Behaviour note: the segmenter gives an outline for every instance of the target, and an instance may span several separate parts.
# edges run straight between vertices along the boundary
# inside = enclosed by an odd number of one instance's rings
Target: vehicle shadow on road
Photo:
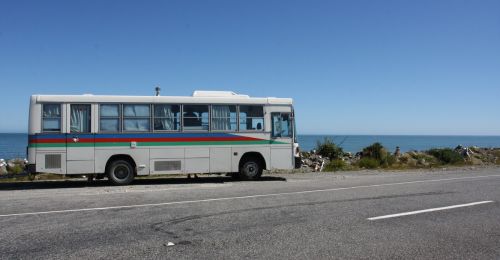
[[[227,183],[250,182],[262,182],[283,181],[287,181],[286,178],[274,176],[264,176],[257,180],[253,180],[249,181],[233,179],[233,178],[225,176],[201,176],[197,178],[178,177],[150,178],[138,178],[129,186],[148,185],[169,185],[192,184],[220,184]],[[41,189],[79,188],[90,187],[98,187],[113,186],[106,180],[97,180],[89,182],[85,179],[72,179],[70,180],[44,180],[29,182],[18,182],[0,183],[0,191],[5,190],[18,190]]]

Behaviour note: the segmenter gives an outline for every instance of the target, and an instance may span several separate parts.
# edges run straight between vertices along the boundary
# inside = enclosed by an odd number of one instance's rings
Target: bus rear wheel
[[[127,185],[131,183],[134,179],[135,176],[133,167],[132,166],[128,161],[122,160],[117,160],[112,162],[107,171],[107,175],[110,182],[114,185]]]
[[[241,164],[240,170],[238,176],[242,179],[248,180],[252,180],[260,178],[262,174],[263,169],[262,165],[259,160],[251,157],[247,159]]]

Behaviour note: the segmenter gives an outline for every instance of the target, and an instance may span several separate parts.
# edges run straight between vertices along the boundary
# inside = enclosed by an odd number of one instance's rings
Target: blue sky
[[[193,90],[229,90],[254,96],[291,97],[295,99],[299,133],[316,134],[385,134],[500,135],[500,1],[434,1],[364,1],[358,0],[332,1],[101,1],[10,1],[2,0],[0,5],[0,109],[2,117],[0,132],[27,132],[28,99],[31,94],[92,94],[152,95],[155,84],[162,86],[162,95],[190,95]]]

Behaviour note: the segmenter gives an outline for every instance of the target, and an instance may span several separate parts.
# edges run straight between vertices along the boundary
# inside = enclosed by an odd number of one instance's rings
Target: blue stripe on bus
[[[77,135],[81,138],[90,138],[94,137],[98,139],[99,138],[158,138],[167,137],[174,138],[185,138],[208,137],[227,137],[238,136],[237,134],[221,133],[126,133],[100,134],[85,134],[72,133],[68,134],[49,134],[29,135],[29,139],[33,140],[54,139],[65,139],[67,135]]]

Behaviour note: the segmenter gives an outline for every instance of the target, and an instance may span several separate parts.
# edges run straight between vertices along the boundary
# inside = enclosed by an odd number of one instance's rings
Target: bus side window
[[[158,104],[154,104],[154,131],[178,131],[180,128],[180,106],[178,105]]]
[[[272,113],[272,137],[276,138],[277,137],[291,137],[293,136],[292,129],[292,122],[290,113]]]
[[[241,105],[239,115],[239,127],[240,131],[263,131],[264,119],[264,114],[262,106],[248,105]]]
[[[211,125],[212,123],[211,129],[217,131],[236,131],[237,127],[237,119],[236,106],[232,105],[212,105],[212,116]]]
[[[151,117],[150,112],[150,104],[123,104],[123,131],[134,132],[146,132],[150,130],[150,121]]]
[[[42,124],[43,132],[60,132],[61,130],[61,104],[43,104]]]
[[[120,121],[121,116],[120,105],[116,104],[101,104],[100,107],[100,118],[99,125],[100,131],[105,132],[119,132],[121,127],[121,119]]]
[[[209,124],[208,105],[183,105],[183,124],[184,130],[198,130],[209,131]]]
[[[92,130],[90,129],[91,125],[91,106],[87,104],[71,104],[70,107],[71,112],[70,117],[70,131],[73,133],[88,133]]]

